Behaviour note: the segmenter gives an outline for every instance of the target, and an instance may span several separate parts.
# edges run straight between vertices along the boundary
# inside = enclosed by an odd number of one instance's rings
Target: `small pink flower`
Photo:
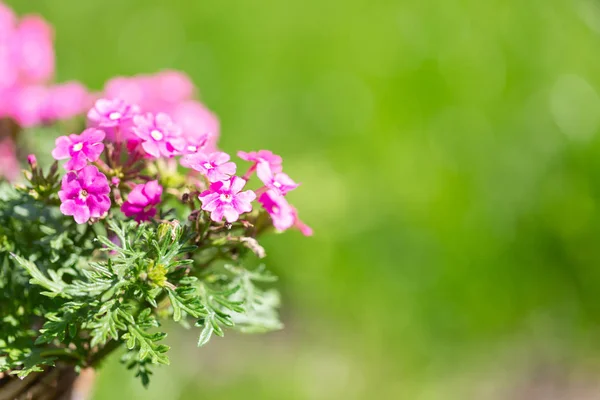
[[[88,126],[102,129],[107,133],[107,137],[111,140],[116,140],[120,141],[129,139],[131,137],[130,130],[133,117],[139,114],[140,110],[138,106],[127,103],[121,99],[108,100],[103,98],[96,101],[93,107],[87,114],[88,122]]]
[[[107,177],[103,174],[94,166],[88,166],[77,172],[70,172],[64,176],[61,189],[58,194],[62,203],[60,207],[61,212],[65,215],[74,216],[75,221],[79,224],[83,224],[87,222],[92,218],[101,218],[107,213],[111,206],[111,202],[108,196],[110,189]]]
[[[27,86],[18,86],[1,95],[9,99],[7,107],[8,115],[14,119],[21,127],[30,127],[38,125],[42,122],[45,108],[48,91],[46,87],[39,85],[31,85]]]
[[[272,171],[269,163],[265,161],[258,162],[257,170],[257,174],[266,187],[282,195],[286,195],[290,191],[296,189],[299,185],[292,180],[287,174],[280,172],[275,173]]]
[[[56,139],[56,146],[52,153],[54,159],[59,160],[71,158],[64,166],[67,171],[77,171],[83,169],[88,163],[97,161],[104,150],[105,145],[101,142],[105,139],[105,132],[95,128],[88,128],[79,135],[72,134],[68,136],[62,136]]]
[[[221,152],[216,152],[209,154],[201,153],[186,155],[184,158],[185,165],[190,167],[206,176],[210,182],[215,182],[227,180],[236,173],[236,164],[229,161],[230,157],[227,153]]]
[[[90,95],[85,87],[78,82],[68,82],[49,87],[45,103],[43,119],[47,121],[51,121],[67,119],[83,114],[90,106]]]
[[[156,205],[160,204],[163,188],[159,185],[158,181],[151,181],[144,184],[137,185],[129,194],[126,202],[122,205],[121,210],[127,217],[135,217],[135,220],[139,222],[149,220],[156,216],[157,212]]]
[[[256,199],[256,194],[250,190],[241,192],[246,183],[244,179],[234,176],[230,180],[212,183],[209,189],[201,193],[199,197],[202,203],[202,209],[211,213],[211,219],[216,222],[220,222],[224,216],[228,223],[232,223],[238,220],[241,214],[252,211],[252,206],[251,202]]]
[[[282,171],[282,158],[268,150],[261,150],[257,152],[248,152],[239,151],[238,156],[245,161],[249,161],[254,163],[252,170],[256,169],[258,163],[263,162],[263,161],[268,163],[272,172],[274,173],[278,173]]]
[[[175,105],[166,110],[173,119],[182,129],[182,135],[186,142],[186,152],[190,153],[194,153],[198,151],[213,152],[217,150],[217,142],[219,137],[220,127],[217,117],[203,105],[196,101],[190,100]]]
[[[300,231],[303,235],[308,237],[313,235],[313,229],[311,228],[298,218],[298,213],[295,207],[292,206],[292,209],[294,217],[294,223],[293,227],[294,227]]]
[[[295,221],[294,209],[287,201],[284,196],[274,191],[270,190],[261,195],[258,200],[269,214],[271,217],[274,227],[279,231],[284,231],[290,228],[294,225]]]
[[[155,97],[163,102],[173,104],[188,100],[193,97],[195,89],[191,79],[184,73],[180,71],[170,70],[165,70],[153,76],[150,82]]]
[[[20,80],[25,83],[43,83],[51,79],[54,74],[55,58],[53,44],[53,29],[47,22],[40,17],[31,15],[23,17],[18,25],[14,35],[14,41],[15,61],[18,65],[20,70]]]
[[[161,156],[172,157],[180,153],[184,148],[185,142],[181,136],[181,129],[171,119],[168,114],[162,113],[155,114],[147,113],[149,114],[135,116],[133,121],[134,123],[132,130],[135,135],[142,140],[142,146],[145,151],[152,156],[158,158]]]
[[[0,181],[4,178],[9,181],[13,181],[18,177],[20,169],[19,163],[16,156],[16,147],[13,141],[8,138],[0,140]]]

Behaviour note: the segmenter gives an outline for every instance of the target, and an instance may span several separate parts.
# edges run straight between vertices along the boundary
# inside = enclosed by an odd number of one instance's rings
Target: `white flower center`
[[[156,130],[152,130],[150,134],[153,139],[157,141],[159,141],[163,139],[164,137],[163,133],[161,131],[154,129]]]
[[[279,208],[278,206],[273,206],[272,209],[273,214],[279,214],[280,209]]]
[[[199,147],[191,145],[189,146],[188,147],[188,151],[193,152],[197,152],[198,148]]]
[[[277,188],[281,188],[282,186],[282,184],[280,182],[276,181],[272,184]]]
[[[231,194],[221,194],[220,196],[220,200],[223,202],[230,202],[232,201],[232,197]]]
[[[81,190],[79,194],[79,197],[80,199],[85,201],[86,200],[88,196],[88,192],[85,190]]]
[[[77,152],[81,151],[83,147],[83,143],[78,143],[73,146],[73,151]]]
[[[204,168],[207,168],[205,169],[210,170],[214,168],[212,164],[208,162],[207,162],[203,164]]]
[[[114,121],[119,119],[123,116],[122,115],[120,112],[111,112],[108,117],[109,117],[109,119]]]

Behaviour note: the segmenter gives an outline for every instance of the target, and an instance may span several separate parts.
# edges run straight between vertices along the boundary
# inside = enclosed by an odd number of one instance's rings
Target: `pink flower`
[[[16,147],[13,141],[8,138],[0,140],[0,181],[3,177],[9,181],[13,181],[18,177],[20,168],[19,163],[16,156]]]
[[[265,161],[258,162],[257,170],[257,174],[266,187],[282,195],[286,195],[290,191],[296,189],[299,185],[292,180],[288,175],[282,172],[273,173],[269,163]]]
[[[178,104],[166,110],[173,119],[182,129],[182,135],[186,142],[186,152],[190,153],[194,153],[200,150],[206,152],[213,152],[217,150],[217,143],[219,136],[220,129],[219,122],[216,116],[203,105],[196,101],[187,101]]]
[[[121,210],[127,217],[135,217],[135,220],[139,222],[149,220],[157,215],[156,205],[160,204],[163,188],[158,183],[158,181],[151,181],[144,184],[137,185],[129,194],[126,202],[122,205]]]
[[[200,172],[208,178],[210,182],[215,182],[227,180],[236,173],[236,164],[229,161],[230,157],[227,153],[221,152],[215,152],[208,155],[202,152],[194,154],[186,155],[184,158],[185,166],[189,166],[195,170]]]
[[[311,228],[298,218],[298,213],[295,207],[292,206],[292,209],[294,217],[294,222],[293,227],[294,227],[300,231],[303,235],[308,237],[313,235],[313,229]]]
[[[91,105],[91,98],[86,88],[78,82],[68,82],[49,87],[48,90],[44,108],[43,119],[49,121],[68,119],[84,113]]]
[[[288,203],[284,196],[274,191],[270,190],[261,195],[258,200],[269,214],[271,217],[274,227],[279,231],[284,231],[292,227],[296,220],[293,207]]]
[[[152,86],[154,96],[162,102],[173,104],[188,100],[194,95],[195,88],[190,78],[183,72],[172,70],[167,70],[157,73],[150,82]]]
[[[42,83],[51,79],[54,74],[55,60],[53,45],[53,31],[51,26],[39,16],[25,16],[20,21],[14,34],[13,44],[15,61],[18,65],[20,70],[20,81],[27,83]]]
[[[261,150],[257,152],[249,152],[249,153],[241,151],[238,152],[238,156],[243,160],[253,162],[254,164],[251,169],[253,172],[256,168],[258,163],[263,161],[268,163],[272,172],[277,173],[282,171],[282,158],[268,150]]]
[[[177,71],[168,70],[152,75],[140,75],[129,77],[117,77],[110,80],[106,83],[104,93],[107,98],[119,98],[128,102],[139,105],[144,112],[168,112],[171,107],[181,102],[189,100],[193,96],[195,89],[193,84],[190,79],[185,73]]]
[[[167,157],[172,157],[180,153],[184,149],[185,143],[181,136],[181,129],[171,119],[167,114],[163,113],[154,114],[148,113],[149,114],[135,116],[133,121],[134,123],[132,130],[135,135],[142,140],[142,147],[146,152],[154,157],[159,158],[161,155]]]
[[[108,179],[94,166],[88,166],[77,172],[70,172],[64,176],[61,189],[58,194],[62,203],[60,207],[61,212],[65,215],[74,216],[75,221],[79,224],[83,224],[87,222],[92,218],[100,218],[106,214],[110,208],[111,202],[108,196],[110,190]]]
[[[32,86],[16,87],[2,95],[10,99],[8,103],[8,115],[14,119],[21,127],[30,127],[38,125],[42,122],[47,95],[47,88],[39,85],[30,85]]]
[[[216,222],[220,222],[224,216],[228,223],[232,223],[239,219],[240,214],[252,211],[252,206],[251,202],[256,198],[256,194],[250,190],[241,192],[246,183],[244,179],[234,176],[230,180],[212,183],[209,189],[201,193],[199,197],[202,203],[202,209],[211,213],[211,219]]]
[[[68,136],[62,136],[56,139],[56,146],[52,153],[54,159],[59,160],[71,158],[64,166],[67,171],[77,171],[83,169],[88,163],[97,161],[104,150],[105,145],[101,142],[105,139],[105,132],[95,128],[88,128],[79,135],[72,134]]]
[[[140,110],[138,106],[127,103],[121,99],[108,100],[103,98],[96,101],[93,107],[87,114],[88,122],[88,126],[100,128],[106,132],[109,139],[121,141],[130,138],[130,127],[133,117],[139,114]]]

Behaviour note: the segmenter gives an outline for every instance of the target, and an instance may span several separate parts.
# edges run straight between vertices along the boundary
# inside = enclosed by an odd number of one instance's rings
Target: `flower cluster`
[[[183,129],[166,112],[148,112],[149,105],[142,106],[128,102],[121,98],[100,98],[88,113],[88,127],[79,135],[73,134],[57,138],[52,155],[57,160],[67,160],[64,166],[68,173],[64,178],[60,197],[63,204],[62,210],[65,215],[73,215],[78,223],[84,223],[102,218],[115,203],[125,216],[140,222],[156,218],[162,200],[164,175],[168,172],[164,165],[176,157],[180,157],[180,163],[187,171],[177,185],[171,185],[166,189],[173,194],[189,197],[188,189],[195,191],[200,202],[200,209],[210,214],[212,222],[232,224],[242,219],[247,222],[252,219],[253,203],[257,199],[279,232],[295,227],[307,235],[313,234],[311,230],[298,219],[297,211],[287,201],[286,194],[300,186],[283,172],[282,157],[265,150],[247,153],[239,152],[239,158],[252,163],[243,177],[236,176],[237,167],[228,153],[216,150],[205,139],[202,143],[190,142]],[[256,191],[242,190],[255,173],[262,184]],[[157,104],[165,105],[153,98]],[[192,212],[197,211],[192,204]]]
[[[55,69],[55,57],[53,43],[53,28],[40,16],[28,15],[18,19],[9,7],[0,2],[0,118],[11,118],[24,128],[57,120],[70,118],[80,114],[90,105],[91,97],[83,85],[77,82],[69,82],[61,84],[51,84]]]

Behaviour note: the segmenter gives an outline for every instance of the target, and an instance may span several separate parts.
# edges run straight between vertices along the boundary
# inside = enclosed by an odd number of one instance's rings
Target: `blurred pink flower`
[[[266,187],[282,195],[286,195],[290,191],[295,189],[300,185],[295,182],[286,174],[282,172],[274,173],[271,169],[271,167],[269,163],[265,161],[258,162],[257,170],[257,174]]]
[[[230,162],[230,158],[229,154],[222,152],[217,152],[206,154],[201,152],[199,153],[184,156],[185,165],[199,172],[200,172],[208,178],[210,182],[215,182],[227,180],[236,173],[236,163]]]
[[[7,137],[0,141],[0,181],[3,177],[9,181],[13,181],[18,177],[20,169],[19,163],[16,156],[16,147],[13,141]]]
[[[257,152],[247,152],[239,151],[237,156],[246,161],[252,162],[251,173],[255,170],[258,164],[263,161],[268,163],[270,168],[273,173],[278,173],[282,171],[282,158],[270,151],[266,150],[261,150]]]
[[[282,195],[274,191],[270,190],[261,195],[258,200],[269,214],[271,217],[274,227],[279,231],[284,231],[290,228],[294,225],[295,221],[294,209],[292,207]]]
[[[48,90],[45,86],[37,85],[31,85],[29,86],[15,87],[0,95],[8,96],[11,100],[5,107],[6,115],[11,117],[22,127],[31,127],[42,123],[47,98]]]
[[[110,80],[106,83],[104,93],[105,97],[111,99],[121,99],[130,103],[138,104],[144,112],[165,112],[174,105],[192,98],[194,94],[195,88],[189,77],[183,72],[171,70],[166,70],[153,75],[140,75],[129,77],[117,77]]]
[[[167,157],[172,157],[181,153],[185,146],[185,142],[181,136],[181,128],[175,124],[167,114],[163,113],[153,114],[148,112],[148,114],[135,116],[133,120],[134,124],[132,130],[135,135],[142,140],[142,148],[150,155],[157,158],[162,156]]]
[[[173,119],[182,129],[182,134],[186,142],[186,149],[191,153],[201,150],[205,152],[213,152],[217,150],[217,144],[219,136],[220,126],[217,117],[199,102],[191,100],[178,104],[166,111],[170,114]]]
[[[54,76],[55,58],[53,44],[53,29],[45,20],[38,16],[30,15],[22,18],[19,23],[14,34],[13,43],[13,49],[15,60],[19,67],[20,73],[20,81],[26,83],[43,83],[49,81]]]
[[[95,128],[89,128],[83,131],[81,135],[77,135],[73,134],[68,136],[62,136],[56,139],[56,146],[52,153],[54,159],[59,160],[71,158],[64,166],[67,171],[77,171],[83,169],[88,163],[97,161],[104,150],[105,145],[101,142],[105,139],[105,132]]]
[[[299,219],[297,210],[296,208],[292,206],[292,209],[294,218],[294,222],[293,227],[294,227],[300,231],[303,235],[308,237],[313,235],[313,229],[307,225],[302,221]]]
[[[149,220],[157,215],[157,211],[156,207],[160,202],[163,190],[157,181],[151,181],[144,184],[142,184],[135,186],[128,196],[126,201],[121,208],[122,212],[128,217],[134,217],[137,222]]]
[[[224,216],[228,223],[233,223],[239,219],[240,214],[252,211],[252,206],[251,202],[255,200],[256,195],[253,191],[249,190],[241,192],[247,181],[239,177],[235,176],[230,179],[231,180],[218,182],[211,184],[209,189],[201,193],[199,197],[202,203],[202,209],[211,213],[211,219],[216,222],[220,222]]]
[[[92,106],[92,99],[86,88],[81,83],[72,81],[48,87],[47,95],[43,112],[43,120],[50,121],[68,119],[85,113]]]
[[[89,221],[90,218],[101,218],[107,213],[111,206],[111,202],[108,196],[110,190],[108,179],[94,166],[88,166],[77,172],[70,172],[64,176],[61,189],[58,194],[62,203],[60,207],[61,212],[65,215],[72,216],[78,224],[83,224]]]

